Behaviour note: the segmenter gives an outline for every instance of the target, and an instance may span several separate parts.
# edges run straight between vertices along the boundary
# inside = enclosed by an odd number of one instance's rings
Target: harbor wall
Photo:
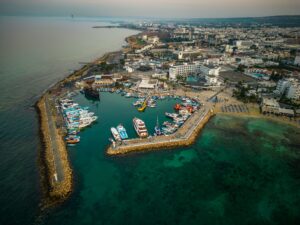
[[[63,88],[67,85],[73,83],[85,75],[92,65],[100,63],[106,60],[110,55],[116,52],[108,52],[91,63],[83,66],[47,89],[35,104],[35,105],[39,118],[41,142],[42,143],[39,160],[40,168],[43,197],[43,207],[46,207],[60,203],[67,199],[71,193],[73,188],[73,178],[71,165],[68,156],[66,145],[63,139],[64,135],[61,129],[55,128],[55,137],[51,138],[50,139],[49,124],[45,102],[45,98],[61,96],[68,91],[68,88]],[[55,181],[57,173],[56,168],[55,161],[59,161],[63,179],[59,182]],[[55,158],[53,154],[51,142],[54,138],[57,142],[59,155]],[[53,121],[57,121],[56,116],[53,116]]]
[[[140,152],[157,150],[174,148],[191,146],[190,145],[192,144],[196,141],[198,136],[209,120],[215,115],[214,113],[209,111],[203,118],[199,124],[195,128],[189,137],[185,139],[178,140],[178,138],[175,138],[168,141],[164,140],[160,141],[162,142],[157,142],[153,143],[150,141],[146,142],[145,141],[143,145],[136,146],[132,145],[131,146],[129,142],[128,145],[124,145],[118,146],[114,149],[111,145],[107,150],[107,154],[110,155],[121,155],[126,154],[132,152]],[[152,137],[155,138],[157,137]]]
[[[40,126],[40,133],[42,141],[43,147],[40,153],[42,166],[45,169],[42,172],[43,179],[45,183],[43,186],[45,186],[45,195],[44,202],[46,205],[50,205],[64,201],[68,197],[72,190],[72,170],[69,161],[66,146],[62,137],[62,131],[55,126],[55,137],[51,137],[49,126],[48,116],[53,116],[53,121],[57,121],[54,115],[48,115],[45,103],[45,94],[36,104],[36,108],[38,112],[39,116]],[[56,176],[58,172],[56,167],[57,161],[57,157],[60,162],[61,168],[62,180],[58,181]],[[56,141],[57,147],[56,151],[59,155],[55,158],[52,150],[53,146],[52,141]]]

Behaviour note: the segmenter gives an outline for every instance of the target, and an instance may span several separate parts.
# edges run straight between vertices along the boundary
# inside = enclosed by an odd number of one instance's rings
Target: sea
[[[300,224],[300,130],[284,124],[259,119],[230,116],[215,116],[205,127],[194,145],[186,148],[164,150],[151,152],[133,153],[122,156],[106,156],[105,151],[109,144],[110,128],[122,123],[130,137],[136,137],[132,124],[132,118],[138,117],[144,120],[150,133],[152,133],[157,120],[161,123],[166,120],[164,112],[172,112],[176,99],[159,100],[156,108],[148,108],[142,114],[131,104],[136,100],[113,93],[101,93],[100,101],[90,101],[79,93],[72,98],[81,105],[86,106],[99,117],[96,123],[80,132],[81,142],[74,147],[68,147],[69,158],[74,174],[74,190],[69,199],[56,207],[44,209],[41,204],[42,197],[39,164],[39,155],[42,150],[39,135],[38,118],[33,105],[44,90],[82,65],[78,62],[89,62],[107,52],[120,49],[124,42],[124,38],[139,32],[125,29],[92,29],[96,25],[108,25],[109,21],[96,18],[17,17],[0,17],[0,79],[0,125],[0,225],[35,224],[51,225],[100,224],[119,225],[162,224],[233,224]]]

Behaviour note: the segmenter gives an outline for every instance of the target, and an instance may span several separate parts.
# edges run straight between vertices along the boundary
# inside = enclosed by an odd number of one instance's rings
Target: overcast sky
[[[21,15],[27,14],[32,15],[46,15],[61,16],[73,14],[80,16],[96,16],[133,17],[144,17],[187,18],[205,18],[228,17],[264,16],[275,15],[293,15],[300,14],[300,0],[0,0],[0,14]]]

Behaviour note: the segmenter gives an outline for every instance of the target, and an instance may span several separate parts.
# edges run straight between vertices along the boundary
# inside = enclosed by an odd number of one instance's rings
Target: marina
[[[151,149],[168,148],[180,146],[185,146],[191,144],[201,129],[213,114],[211,109],[203,106],[200,101],[194,98],[185,96],[179,96],[169,93],[165,93],[165,95],[150,94],[146,95],[138,92],[128,92],[120,89],[116,89],[108,92],[102,92],[103,99],[110,98],[116,98],[126,104],[126,108],[135,108],[138,110],[122,110],[122,112],[132,112],[132,116],[127,119],[121,120],[122,116],[111,120],[120,125],[113,124],[109,129],[110,133],[106,138],[111,144],[107,151],[108,154],[119,154],[140,149],[144,146],[142,149]],[[83,93],[78,94],[71,99],[61,99],[59,107],[63,116],[67,133],[65,140],[69,146],[74,146],[81,141],[79,134],[80,130],[94,123],[97,119],[102,117],[101,112],[101,107],[112,107],[112,105],[108,106],[103,106],[102,100],[98,103],[92,100]],[[94,105],[97,105],[98,110],[92,110]],[[115,109],[116,114],[121,109]],[[148,117],[152,114],[150,123]],[[79,105],[87,105],[85,108]],[[98,111],[97,115],[93,111]],[[162,103],[165,107],[161,108]]]
[[[97,120],[99,118],[96,116],[94,116],[94,113],[88,111],[88,107],[81,107],[71,99],[61,99],[58,107],[60,110],[61,114],[63,117],[65,127],[66,131],[66,135],[65,140],[69,147],[70,146],[74,146],[74,144],[76,144],[80,142],[80,135],[79,137],[80,130],[84,129],[84,128],[89,126]]]

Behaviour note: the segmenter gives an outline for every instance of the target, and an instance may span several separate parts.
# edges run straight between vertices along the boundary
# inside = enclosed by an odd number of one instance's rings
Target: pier
[[[61,134],[62,131],[58,128],[56,123],[57,119],[57,113],[55,107],[53,107],[53,102],[46,93],[39,101],[37,105],[38,111],[39,109],[41,128],[41,133],[43,137],[43,142],[45,147],[42,155],[45,160],[45,166],[47,177],[47,181],[49,185],[48,194],[49,202],[52,202],[64,200],[69,194],[72,188],[72,171],[69,162],[66,147]]]
[[[107,155],[118,155],[125,154],[131,152],[144,151],[164,149],[170,148],[185,147],[190,145],[195,142],[198,135],[202,129],[209,120],[214,114],[213,110],[210,108],[203,108],[194,113],[184,124],[183,126],[178,129],[176,133],[166,136],[155,136],[149,137],[145,139],[139,139],[139,138],[122,141],[122,143],[118,145],[113,146],[111,145],[107,150]]]

